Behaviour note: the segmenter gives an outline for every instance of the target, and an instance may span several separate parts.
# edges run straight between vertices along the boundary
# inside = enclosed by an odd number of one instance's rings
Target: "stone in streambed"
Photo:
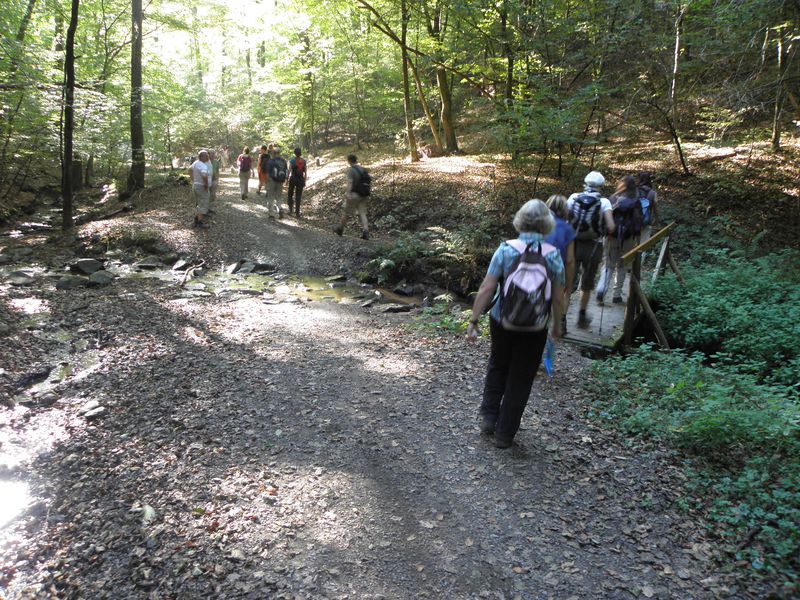
[[[93,273],[89,276],[89,282],[94,285],[99,286],[103,286],[108,285],[114,281],[114,275],[104,270],[100,270]]]
[[[90,275],[95,272],[103,268],[103,264],[98,260],[90,258],[83,258],[70,265],[69,268],[72,272],[86,275]]]
[[[87,284],[87,280],[83,278],[75,276],[64,276],[57,281],[55,286],[57,290],[69,290],[78,288],[83,287]]]
[[[9,276],[9,281],[11,285],[18,286],[31,285],[34,281],[32,276],[24,271],[13,271]]]

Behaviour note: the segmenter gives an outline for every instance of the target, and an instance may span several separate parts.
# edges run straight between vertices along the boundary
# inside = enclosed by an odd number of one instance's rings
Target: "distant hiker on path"
[[[622,292],[626,274],[626,269],[622,261],[622,256],[637,245],[641,231],[643,222],[642,211],[636,179],[631,176],[626,176],[619,180],[615,192],[609,199],[613,209],[612,213],[615,225],[612,235],[607,236],[605,247],[605,262],[604,285],[597,292],[598,301],[602,301],[604,293],[613,285],[612,303],[623,303]]]
[[[353,154],[349,154],[347,160],[350,165],[346,173],[347,185],[343,213],[339,225],[333,229],[337,235],[342,236],[350,216],[357,212],[360,219],[362,230],[361,239],[369,240],[369,230],[367,216],[367,207],[368,199],[371,193],[371,178],[367,170],[358,164],[357,157]]]
[[[287,178],[288,168],[286,161],[281,157],[281,148],[276,146],[272,153],[272,157],[267,163],[268,178],[267,185],[267,203],[269,218],[283,218],[282,201],[282,188]]]
[[[546,202],[555,220],[555,227],[545,240],[559,250],[565,267],[565,278],[566,282],[563,295],[561,331],[562,335],[566,335],[566,313],[568,309],[570,296],[572,292],[575,273],[575,242],[576,232],[568,222],[569,214],[566,197],[562,195],[551,195]]]
[[[567,201],[570,223],[576,232],[575,251],[576,269],[580,268],[582,272],[580,283],[581,294],[579,315],[577,325],[581,328],[587,328],[591,321],[586,312],[595,282],[597,271],[603,255],[603,235],[614,233],[614,224],[611,204],[607,198],[602,197],[601,191],[606,181],[600,172],[592,171],[584,179],[584,192],[572,194]]]
[[[294,149],[294,156],[289,162],[288,204],[289,213],[294,212],[296,217],[300,218],[300,206],[302,194],[306,183],[307,175],[307,164],[305,159],[301,155],[301,148],[298,147]]]
[[[241,197],[243,200],[247,198],[249,189],[249,179],[252,173],[253,168],[252,163],[252,158],[250,154],[250,148],[246,146],[237,158],[237,162],[240,185],[240,189]]]
[[[643,211],[643,226],[640,238],[640,243],[643,243],[650,239],[652,228],[658,226],[658,198],[656,190],[653,187],[652,178],[652,174],[648,172],[639,172],[637,181],[640,200]]]
[[[271,156],[271,146],[268,153],[267,145],[261,145],[257,161],[257,171],[259,183],[257,190],[257,194],[260,194],[262,187],[266,190],[268,181],[267,168],[267,163]]]
[[[211,149],[209,152],[209,162],[212,168],[212,175],[213,181],[210,186],[210,202],[209,215],[213,215],[216,212],[213,208],[219,185],[219,179],[221,171],[221,160],[218,158],[215,150]]]
[[[192,177],[192,198],[195,204],[195,214],[193,226],[197,228],[209,228],[205,220],[209,210],[210,200],[210,187],[213,180],[213,174],[211,165],[209,161],[209,156],[207,150],[200,150],[198,154],[198,159],[191,164],[190,169]]]
[[[544,242],[544,238],[554,229],[555,221],[546,205],[541,200],[530,200],[521,207],[513,219],[513,226],[519,233],[519,238],[502,243],[494,253],[486,275],[476,295],[467,332],[468,340],[477,338],[479,318],[491,300],[500,281],[504,281],[500,296],[490,312],[491,349],[480,412],[482,417],[481,432],[486,435],[495,435],[495,446],[502,449],[510,447],[517,432],[529,397],[533,381],[540,364],[548,335],[548,320],[553,338],[560,338],[560,299],[565,280],[563,263],[558,249]],[[524,288],[522,283],[535,282],[534,293]],[[523,273],[524,280],[516,278]],[[531,270],[521,269],[520,265]]]

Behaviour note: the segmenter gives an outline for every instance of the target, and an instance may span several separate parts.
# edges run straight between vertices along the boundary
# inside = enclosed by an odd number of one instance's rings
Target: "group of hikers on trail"
[[[580,285],[581,293],[578,327],[588,327],[590,322],[586,311],[601,260],[605,256],[605,276],[597,290],[597,299],[601,304],[614,276],[612,303],[621,303],[626,272],[621,256],[647,238],[657,219],[657,196],[649,173],[643,172],[636,178],[627,175],[619,180],[614,194],[608,199],[601,194],[606,179],[598,171],[592,171],[584,178],[585,189],[568,197],[553,195],[545,203],[537,199],[529,200],[518,211],[512,221],[519,237],[501,243],[495,252],[475,298],[467,331],[468,340],[477,339],[481,314],[489,308],[490,352],[480,410],[482,434],[494,436],[496,448],[510,448],[520,425],[533,383],[548,342],[548,333],[554,339],[560,338],[566,330],[566,314],[577,268],[581,269]]]
[[[612,303],[621,303],[626,271],[622,258],[625,253],[650,237],[651,227],[657,224],[657,194],[653,187],[651,173],[643,172],[636,177],[628,175],[619,179],[614,193],[608,199],[601,194],[606,180],[600,172],[592,171],[584,178],[584,189],[569,196],[553,195],[545,202],[537,199],[529,200],[516,212],[512,223],[519,237],[501,243],[494,253],[485,276],[475,297],[467,331],[468,341],[478,336],[480,315],[488,309],[491,344],[480,409],[482,434],[494,435],[496,448],[510,448],[520,425],[535,377],[551,338],[558,339],[567,331],[566,315],[572,290],[581,290],[577,327],[588,328],[591,321],[586,309],[594,290],[598,303],[603,304],[607,288],[613,290]],[[288,207],[299,219],[302,193],[307,177],[307,166],[299,147],[294,150],[294,157],[287,165],[278,146],[262,145],[255,167],[247,146],[236,160],[242,200],[247,198],[250,178],[256,168],[259,176],[258,195],[265,187],[270,218],[282,219],[281,194],[284,183],[289,180]],[[367,203],[371,193],[371,177],[352,153],[348,157],[347,184],[341,221],[333,230],[341,237],[349,218],[358,213],[364,240],[369,239]],[[209,151],[201,150],[197,161],[192,164],[193,192],[196,202],[195,226],[203,228],[212,202],[219,171]],[[599,284],[595,287],[598,271],[603,260],[605,265]]]
[[[299,219],[301,215],[301,202],[308,175],[307,162],[300,147],[294,149],[293,156],[288,162],[283,158],[280,146],[273,144],[263,144],[254,162],[250,147],[245,146],[235,161],[235,169],[239,176],[241,200],[247,200],[249,193],[249,180],[257,171],[258,179],[257,196],[264,189],[266,194],[268,217],[272,219],[282,219],[284,215],[282,203],[282,194],[284,183],[288,182],[287,204],[289,213]],[[192,197],[195,205],[194,228],[208,228],[207,218],[215,213],[212,207],[216,194],[220,173],[220,163],[213,150],[202,149],[198,153],[198,157],[189,168],[192,178]],[[346,173],[347,186],[341,220],[334,230],[337,235],[342,236],[348,220],[357,212],[360,222],[362,239],[369,240],[369,229],[367,217],[367,206],[371,190],[371,177],[367,170],[360,165],[356,156],[351,154],[347,156],[348,166]]]

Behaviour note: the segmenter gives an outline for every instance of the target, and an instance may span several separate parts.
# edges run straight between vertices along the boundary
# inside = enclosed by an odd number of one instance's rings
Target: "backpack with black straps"
[[[576,197],[570,210],[569,222],[577,234],[576,239],[596,239],[602,236],[605,228],[601,216],[601,198],[592,194],[586,193],[582,193]]]
[[[624,240],[639,236],[641,232],[644,220],[642,206],[640,197],[630,198],[626,196],[621,196],[613,210],[613,216],[615,224],[615,236],[620,240]]]
[[[306,160],[299,156],[291,161],[291,174],[293,178],[298,179],[302,179],[306,164]]]
[[[272,162],[272,168],[270,174],[271,179],[278,182],[285,182],[287,178],[287,164],[285,160],[280,157],[275,157]]]
[[[651,200],[652,188],[645,186],[640,186],[638,190],[643,216],[643,226],[647,226],[650,225],[652,219]]]
[[[551,310],[553,285],[547,270],[546,255],[557,250],[553,245],[535,241],[527,245],[523,240],[516,239],[505,242],[520,253],[513,263],[508,275],[504,278],[500,292],[502,301],[501,308],[501,325],[506,330],[527,332],[542,331],[547,327]]]
[[[352,165],[357,177],[353,183],[353,192],[361,196],[371,196],[371,191],[372,179],[367,170],[360,166]]]

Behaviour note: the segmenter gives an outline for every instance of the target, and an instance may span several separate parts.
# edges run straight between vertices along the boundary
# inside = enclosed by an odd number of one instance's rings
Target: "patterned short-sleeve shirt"
[[[520,254],[507,243],[503,242],[495,251],[486,273],[501,280],[510,273],[514,261]],[[549,276],[554,283],[563,286],[565,282],[565,272],[564,265],[559,251],[555,249],[545,256]],[[535,242],[541,242],[545,239],[541,234],[525,232],[519,235],[519,239],[527,244]],[[490,316],[496,321],[501,321],[501,309],[502,295],[491,309]]]

